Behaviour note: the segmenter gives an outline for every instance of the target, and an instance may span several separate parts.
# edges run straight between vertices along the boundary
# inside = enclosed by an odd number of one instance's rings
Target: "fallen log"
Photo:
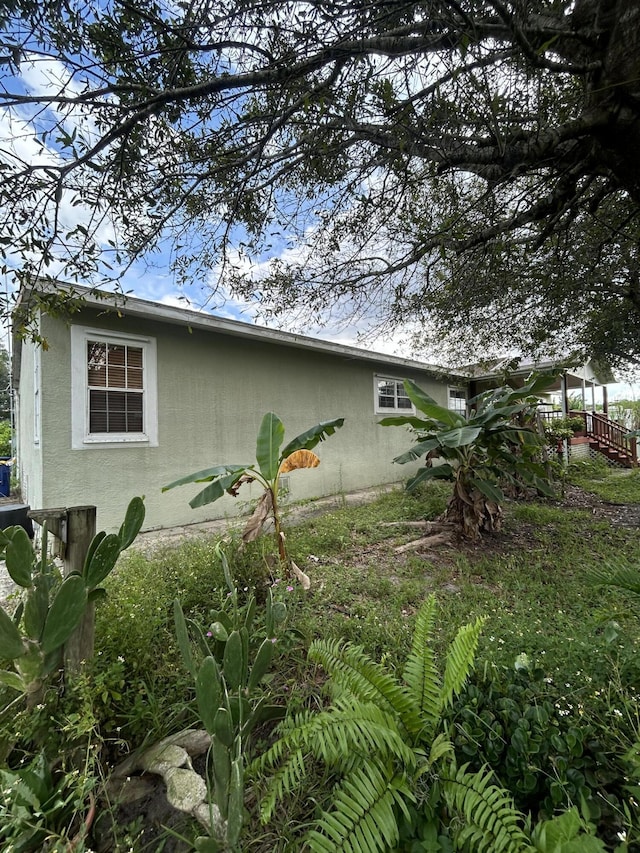
[[[398,554],[422,548],[432,548],[452,541],[453,537],[453,532],[441,532],[443,533],[432,534],[410,542],[395,548],[394,552]]]

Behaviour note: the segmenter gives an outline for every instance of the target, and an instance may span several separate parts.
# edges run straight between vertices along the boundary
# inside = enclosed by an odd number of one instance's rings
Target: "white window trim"
[[[380,407],[378,400],[378,383],[380,380],[397,382],[403,384],[403,378],[396,377],[386,374],[374,374],[373,380],[374,400],[374,410],[377,415],[405,415],[409,416],[417,414],[415,407],[412,403],[410,408],[398,408],[394,406],[394,408]]]
[[[464,392],[465,408],[465,415],[467,414],[468,404],[468,391],[466,387],[462,386],[457,386],[449,385],[447,391],[447,406],[450,411],[455,411],[460,413],[458,409],[454,409],[451,405],[451,391]]]
[[[158,446],[157,364],[157,351],[155,338],[124,334],[72,325],[71,330],[71,369],[72,449],[113,448],[127,446]],[[143,413],[144,433],[135,433],[89,434],[89,409],[87,347],[87,340],[97,340],[118,345],[127,345],[143,347],[144,404]]]
[[[42,395],[41,374],[41,346],[34,346],[33,365],[34,398],[33,419],[33,440],[34,446],[40,446],[41,428],[41,399]]]

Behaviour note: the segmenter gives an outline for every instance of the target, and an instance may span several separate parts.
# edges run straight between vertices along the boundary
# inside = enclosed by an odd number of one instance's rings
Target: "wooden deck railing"
[[[628,436],[629,429],[600,413],[596,412],[571,410],[567,415],[572,418],[582,418],[584,425],[584,430],[587,436],[597,441],[606,447],[626,455],[634,467],[638,465],[637,438]],[[550,412],[539,412],[543,420],[550,423],[565,417],[564,413],[557,411]]]

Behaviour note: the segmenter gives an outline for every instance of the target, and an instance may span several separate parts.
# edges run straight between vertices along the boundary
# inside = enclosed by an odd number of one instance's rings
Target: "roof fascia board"
[[[104,298],[97,298],[89,288],[74,285],[69,288],[73,293],[82,296],[86,305],[103,312],[116,311],[121,315],[156,321],[209,331],[215,331],[222,334],[325,353],[352,360],[358,360],[420,371],[444,378],[452,377],[466,382],[470,377],[464,372],[392,355],[359,349],[355,347],[245,323],[235,320],[218,317],[190,309],[169,306],[127,295],[110,294]],[[57,286],[57,290],[64,290],[64,286]],[[51,288],[52,283],[45,283]],[[41,286],[40,282],[34,289]]]

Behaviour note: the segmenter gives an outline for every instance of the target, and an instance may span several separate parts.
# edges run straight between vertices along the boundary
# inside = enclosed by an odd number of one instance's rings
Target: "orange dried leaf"
[[[279,474],[285,474],[293,470],[304,468],[316,468],[320,463],[320,458],[313,452],[306,449],[296,450],[282,462],[279,470]]]

